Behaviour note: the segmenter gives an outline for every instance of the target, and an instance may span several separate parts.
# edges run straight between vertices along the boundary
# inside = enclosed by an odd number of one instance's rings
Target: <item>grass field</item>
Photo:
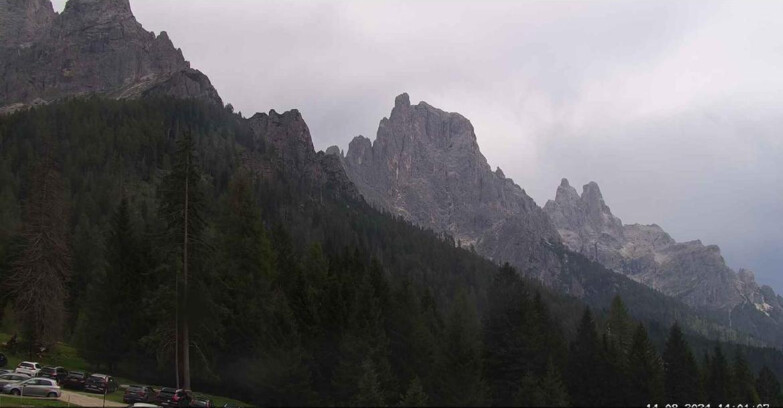
[[[0,395],[0,408],[9,407],[68,407],[69,405],[65,402],[54,399],[30,398],[16,397],[8,395]]]
[[[62,366],[69,370],[91,372],[92,370],[89,363],[79,356],[75,349],[70,345],[63,343],[58,343],[54,349],[47,352],[39,362],[43,365],[58,366]],[[210,399],[215,407],[221,407],[227,403],[240,406],[249,406],[250,404],[229,398],[225,397],[197,392],[193,392],[197,395],[202,395]],[[22,354],[14,353],[10,353],[5,350],[0,350],[5,354],[8,359],[7,368],[15,368],[22,361],[27,360],[27,356]],[[57,405],[61,402],[54,400],[42,400],[24,399],[25,406],[67,406],[67,404]],[[115,379],[122,385],[136,384],[152,386],[156,390],[161,388],[161,385],[139,383],[132,379],[115,376]],[[108,400],[122,403],[124,391],[121,387],[121,389],[106,396],[107,401]],[[19,405],[6,404],[6,399],[11,400],[11,396],[2,395],[0,398],[0,407],[21,406]],[[0,343],[5,343],[11,336],[6,333],[0,333]],[[98,394],[85,392],[78,392],[97,398],[102,398],[102,394]]]

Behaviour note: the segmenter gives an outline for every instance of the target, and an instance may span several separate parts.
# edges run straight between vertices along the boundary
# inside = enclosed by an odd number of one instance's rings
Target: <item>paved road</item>
[[[70,403],[71,405],[85,407],[104,407],[104,401],[101,396],[92,397],[70,391],[63,390],[59,399],[62,401]],[[105,400],[105,407],[125,407],[128,405],[108,400]]]

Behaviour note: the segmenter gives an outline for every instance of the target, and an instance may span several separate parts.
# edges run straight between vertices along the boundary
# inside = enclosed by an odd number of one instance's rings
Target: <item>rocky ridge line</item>
[[[179,49],[175,48],[165,31],[156,36],[145,30],[135,19],[128,0],[69,0],[61,14],[54,13],[50,0],[0,0],[0,104],[0,113],[9,112],[29,106],[47,103],[68,97],[93,94],[119,99],[124,99],[160,95],[199,99],[222,105],[222,100],[206,76],[199,71],[191,68]]]
[[[783,311],[783,300],[768,286],[758,286],[752,272],[742,269],[736,272],[727,266],[717,245],[703,245],[701,241],[677,242],[658,225],[625,225],[611,211],[605,203],[599,187],[594,181],[586,184],[581,195],[564,178],[557,190],[555,199],[547,202],[544,209],[556,227],[565,245],[572,250],[587,255],[608,267],[646,285],[678,299],[691,306],[729,312],[741,304],[749,304],[767,316],[778,315]]]

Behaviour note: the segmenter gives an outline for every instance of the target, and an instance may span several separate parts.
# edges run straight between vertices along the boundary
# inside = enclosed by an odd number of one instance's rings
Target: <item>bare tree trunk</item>
[[[183,287],[182,304],[186,309],[183,315],[181,339],[182,363],[182,372],[183,388],[187,390],[191,389],[190,378],[189,349],[189,322],[187,309],[188,295],[188,248],[189,226],[189,186],[190,164],[190,155],[186,159],[185,197],[184,204],[184,231],[183,254]]]

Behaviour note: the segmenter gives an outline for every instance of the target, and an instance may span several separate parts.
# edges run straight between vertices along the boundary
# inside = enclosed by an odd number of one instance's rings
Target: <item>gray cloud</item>
[[[783,2],[549,1],[415,1],[371,2],[366,1],[132,0],[133,11],[148,30],[166,30],[195,66],[208,74],[225,99],[247,115],[256,111],[300,109],[308,122],[318,149],[334,144],[344,147],[357,133],[373,138],[380,118],[389,114],[395,96],[402,92],[446,110],[459,112],[473,121],[482,150],[492,166],[500,166],[540,203],[552,197],[561,177],[568,177],[575,185],[597,180],[615,214],[627,222],[658,223],[679,240],[699,239],[720,245],[731,266],[752,268],[761,280],[783,292],[782,220],[783,128],[783,26],[779,23]],[[56,0],[54,6],[61,9],[65,0]]]

